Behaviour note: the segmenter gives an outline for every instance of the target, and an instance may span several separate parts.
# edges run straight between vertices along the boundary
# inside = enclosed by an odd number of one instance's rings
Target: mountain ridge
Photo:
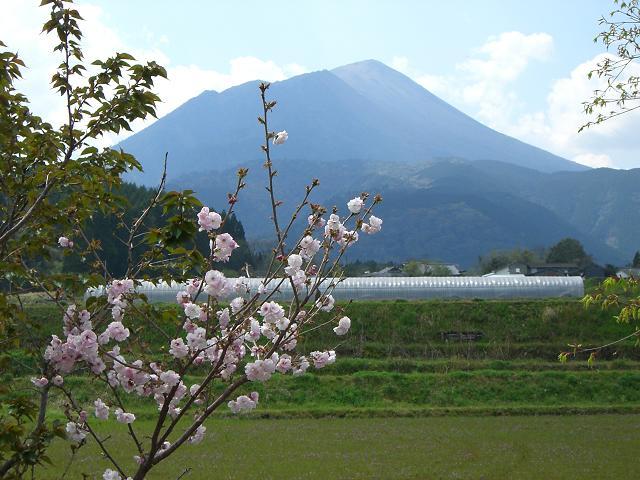
[[[269,93],[279,103],[271,116],[270,126],[274,130],[287,129],[291,139],[279,153],[284,157],[335,160],[351,158],[392,162],[408,162],[455,156],[472,160],[490,159],[523,165],[543,171],[583,170],[587,168],[490,129],[445,102],[406,76],[376,61],[370,60],[327,70],[319,70],[272,83]],[[232,87],[221,92],[207,91],[192,99],[143,130],[121,142],[119,146],[135,155],[145,168],[145,173],[129,175],[128,180],[153,186],[159,181],[164,152],[169,152],[169,178],[176,176],[171,166],[179,165],[181,170],[221,169],[260,157],[261,136],[255,120],[261,109],[256,80]]]
[[[564,236],[576,236],[599,261],[622,264],[637,250],[636,240],[640,233],[640,199],[632,193],[640,172],[620,173],[584,167],[494,131],[451,106],[404,75],[376,61],[364,61],[330,70],[311,72],[271,84],[268,97],[279,102],[268,119],[271,131],[288,130],[289,140],[271,152],[282,187],[283,215],[292,209],[297,185],[301,194],[313,176],[321,179],[321,192],[314,203],[335,202],[341,209],[346,201],[364,190],[380,192],[386,197],[379,212],[389,218],[376,243],[363,238],[359,258],[398,259],[427,255],[468,265],[488,249],[549,246]],[[169,151],[168,186],[193,189],[209,206],[226,205],[226,193],[234,183],[237,166],[250,166],[249,186],[242,194],[237,210],[249,238],[262,239],[270,232],[265,228],[270,215],[261,182],[254,186],[255,173],[261,171],[263,134],[256,117],[262,112],[256,80],[220,92],[206,91],[122,143],[122,148],[136,156],[146,170],[143,175],[127,179],[150,185],[158,183],[164,151]],[[403,195],[421,204],[404,209]],[[403,248],[395,248],[393,233],[401,236]]]
[[[544,173],[496,161],[465,161],[458,159],[443,159],[415,164],[380,165],[374,162],[352,161],[350,175],[335,175],[341,168],[340,162],[320,164],[289,159],[273,159],[278,173],[275,182],[276,195],[283,203],[280,211],[283,218],[288,218],[313,177],[319,178],[320,184],[310,201],[343,210],[345,202],[362,191],[382,192],[384,199],[378,211],[385,221],[383,232],[373,239],[363,235],[357,248],[347,255],[348,259],[400,260],[426,256],[469,266],[490,250],[498,249],[547,247],[568,236],[578,238],[599,262],[625,264],[637,249],[635,241],[640,232],[640,213],[632,210],[637,203],[628,206],[625,194],[610,195],[612,203],[597,205],[600,199],[590,193],[592,179],[579,172]],[[260,160],[248,164],[249,174],[235,209],[246,230],[248,238],[255,240],[271,238],[270,211],[263,185],[266,178]],[[202,172],[197,179],[186,175],[170,183],[169,188],[193,188],[202,201],[210,205],[223,205],[235,177],[235,168],[224,171]],[[607,188],[613,192],[621,188],[621,184],[640,182],[640,169],[628,172],[629,179],[622,172],[612,171],[614,179]],[[626,217],[611,217],[604,223],[600,214],[590,216],[583,213],[599,209],[624,211]],[[550,195],[549,190],[563,184],[562,192],[576,201],[565,202],[562,195]],[[620,241],[611,243],[613,237]],[[398,238],[403,246],[398,248]]]

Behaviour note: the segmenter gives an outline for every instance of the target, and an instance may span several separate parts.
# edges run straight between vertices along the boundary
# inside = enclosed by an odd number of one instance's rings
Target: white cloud
[[[588,74],[598,62],[603,59],[603,55],[599,55],[575,67],[568,76],[555,81],[547,97],[546,112],[522,116],[514,122],[514,128],[506,132],[580,163],[590,166],[603,166],[627,168],[640,166],[640,160],[635,153],[640,147],[640,139],[637,134],[640,128],[640,115],[634,112],[609,120],[601,124],[579,132],[579,128],[589,120],[583,109],[582,103],[590,98],[593,91],[604,86],[604,80],[595,78],[589,79]],[[640,66],[632,66],[636,72],[640,71]]]
[[[535,33],[528,35],[516,31],[506,32],[491,38],[483,45],[472,53],[473,57],[457,65],[457,70],[462,74],[456,78],[458,82],[462,79],[463,85],[456,85],[456,82],[449,83],[461,93],[461,99],[464,104],[474,105],[477,111],[476,116],[491,127],[503,130],[509,125],[508,119],[520,106],[517,96],[512,87],[532,61],[546,61],[553,53],[553,39],[548,33]]]
[[[442,76],[412,71],[407,60],[404,67],[415,80],[430,91],[462,109],[489,126],[507,134],[582,164],[595,167],[610,167],[625,168],[640,167],[640,158],[636,153],[640,148],[640,112],[632,112],[578,133],[579,127],[588,121],[581,104],[590,98],[594,90],[603,87],[604,81],[596,78],[589,80],[587,75],[604,56],[600,55],[575,67],[568,76],[554,81],[544,104],[534,111],[523,111],[524,103],[517,93],[517,83],[531,62],[548,60],[553,52],[553,38],[545,33],[523,34],[519,32],[508,32],[489,39],[484,45],[471,51],[471,58],[457,65],[458,76]],[[636,75],[640,75],[640,65],[631,66]]]
[[[164,102],[158,108],[159,117],[171,111],[189,99],[199,94],[205,90],[211,90],[222,91],[236,85],[258,79],[269,81],[283,80],[290,77],[304,73],[308,70],[297,64],[289,64],[281,67],[272,61],[266,61],[250,56],[234,58],[229,63],[229,71],[225,73],[212,70],[204,69],[196,65],[179,65],[168,68],[168,80],[160,80],[157,84],[157,92]]]
[[[477,55],[486,56],[486,58],[472,58],[458,65],[459,69],[468,73],[479,82],[493,81],[503,84],[516,80],[523,72],[532,60],[544,61],[550,57],[553,51],[553,38],[548,33],[535,33],[528,35],[515,31],[503,33],[496,37],[490,37],[486,43],[473,52]]]
[[[167,68],[168,80],[159,79],[156,83],[156,91],[163,101],[157,108],[158,117],[163,116],[191,98],[206,90],[220,91],[256,79],[271,81],[281,80],[307,72],[306,68],[296,63],[292,63],[281,66],[272,61],[249,56],[230,59],[228,71],[223,72],[202,68],[196,65],[172,65],[169,58],[161,48],[170,41],[165,35],[157,37],[150,31],[142,32],[150,48],[140,48],[126,43],[117,31],[107,25],[104,12],[100,6],[84,3],[75,6],[84,18],[81,27],[85,35],[82,42],[85,56],[89,61],[106,58],[117,52],[128,52],[141,62],[154,60]],[[48,8],[37,8],[38,2],[28,2],[24,0],[4,0],[7,4],[3,4],[6,11],[11,11],[12,15],[0,16],[0,28],[2,39],[11,50],[17,50],[28,66],[18,87],[29,97],[34,111],[55,124],[65,120],[64,107],[61,99],[50,90],[49,81],[61,59],[52,53],[55,38],[39,33],[48,16]],[[117,136],[107,136],[101,143],[108,145],[125,138],[128,134]],[[150,124],[153,120],[135,123],[131,126],[136,131]]]
[[[551,57],[553,50],[553,39],[548,33],[535,33],[528,35],[513,30],[491,37],[481,46],[472,50],[470,58],[456,65],[456,69],[459,73],[455,75],[445,76],[413,72],[414,79],[425,88],[468,111],[472,108],[475,117],[494,128],[503,129],[507,127],[510,115],[520,107],[520,103],[512,86],[525,71],[532,61],[545,61]]]
[[[595,168],[606,167],[611,167],[613,166],[611,158],[606,154],[600,154],[587,153],[583,154],[579,154],[572,158],[573,161],[581,164]]]
[[[396,70],[401,71],[399,72],[405,73],[408,71],[409,61],[408,57],[402,56],[394,56],[391,62],[391,67]]]

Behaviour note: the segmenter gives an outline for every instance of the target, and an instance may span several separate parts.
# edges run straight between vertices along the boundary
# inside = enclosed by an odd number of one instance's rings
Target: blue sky
[[[140,0],[88,1],[105,9],[107,22],[132,44],[153,48],[166,39],[162,49],[174,63],[193,64],[223,72],[231,59],[248,55],[271,60],[280,65],[296,63],[313,70],[334,67],[373,57],[388,64],[396,57],[407,57],[412,67],[421,72],[440,75],[456,74],[455,66],[469,57],[473,49],[482,46],[489,37],[514,30],[528,34],[545,31],[554,37],[554,53],[548,60],[532,66],[528,74],[520,79],[518,88],[527,104],[533,106],[543,101],[553,81],[568,74],[574,66],[592,58],[603,49],[591,41],[600,30],[596,20],[612,8],[607,0],[520,1],[508,0],[480,0],[461,2],[424,1],[299,1],[260,2],[256,1],[191,1],[179,2]]]
[[[578,136],[576,131],[584,119],[580,104],[598,84],[586,81],[586,73],[604,50],[592,40],[599,31],[598,18],[613,8],[610,0],[516,1],[481,0],[460,2],[424,1],[366,1],[362,0],[322,1],[254,1],[82,0],[78,2],[87,20],[87,52],[103,55],[114,49],[131,51],[141,58],[156,58],[168,67],[171,81],[159,89],[165,100],[161,115],[205,89],[219,90],[258,77],[270,80],[283,79],[299,73],[333,67],[373,57],[397,69],[473,117],[498,130],[571,159],[595,166],[632,167],[640,166],[635,154],[640,145],[634,134],[640,126],[639,115],[630,115]],[[13,5],[14,19],[0,19],[0,29],[23,48],[25,60],[37,66],[32,71],[46,71],[46,47],[26,45],[24,32],[34,28],[47,14],[34,0],[4,0]],[[43,109],[55,109],[36,86],[37,79],[25,79],[25,86],[36,104],[42,99]]]

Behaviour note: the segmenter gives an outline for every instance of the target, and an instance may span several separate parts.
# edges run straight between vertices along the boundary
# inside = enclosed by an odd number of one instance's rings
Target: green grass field
[[[150,479],[176,479],[187,465],[193,469],[182,478],[187,480],[256,479],[436,479],[564,479],[592,478],[596,479],[635,478],[635,461],[640,443],[640,415],[587,415],[583,416],[542,416],[407,418],[253,420],[247,419],[218,419],[207,422],[208,434],[201,445],[186,447],[150,475]],[[84,472],[91,479],[99,479],[108,464],[90,443],[80,451],[66,478],[79,479]],[[70,450],[63,441],[56,441],[51,450],[55,465],[37,470],[37,479],[59,479]],[[115,445],[125,440],[125,426],[108,423],[109,443]],[[134,466],[130,451],[116,448],[118,457],[130,469]],[[148,423],[141,422],[138,426],[149,428]]]
[[[347,306],[353,324],[349,335],[338,340],[328,326],[317,331],[314,338],[301,341],[302,353],[330,345],[338,350],[337,364],[301,377],[275,375],[267,384],[248,384],[237,394],[260,391],[259,409],[241,418],[233,417],[225,406],[209,421],[205,443],[187,447],[148,478],[175,479],[182,473],[184,464],[194,469],[184,479],[313,479],[317,478],[446,479],[631,478],[632,461],[640,444],[640,351],[631,340],[602,352],[592,368],[583,359],[561,364],[556,357],[570,342],[596,346],[628,334],[633,327],[614,323],[611,311],[585,310],[577,300],[497,301],[360,302]],[[107,465],[91,441],[81,451],[66,478],[100,478]],[[3,373],[0,378],[29,393],[29,377],[35,361],[16,348],[9,353],[11,370]],[[111,421],[100,426],[118,454],[132,467],[131,448],[123,426]],[[87,377],[68,376],[65,381],[80,401],[90,405],[97,396],[112,401]],[[129,395],[126,408],[137,413],[136,430],[149,431],[157,408],[149,400]],[[56,440],[50,453],[56,465],[38,470],[35,478],[59,478],[69,452],[69,444]],[[31,313],[41,319],[41,336],[56,330],[60,321],[58,313],[47,304],[33,305]],[[150,351],[162,348],[159,335],[143,327],[135,332]],[[483,333],[481,341],[445,341],[440,334],[447,331]],[[53,394],[51,416],[62,419],[63,402]],[[171,314],[162,320],[168,329],[177,329],[179,316]],[[185,378],[187,385],[200,382],[197,375]]]

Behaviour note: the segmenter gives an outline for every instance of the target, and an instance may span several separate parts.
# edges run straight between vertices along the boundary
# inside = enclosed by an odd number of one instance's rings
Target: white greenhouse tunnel
[[[557,276],[491,276],[487,277],[361,277],[345,278],[336,285],[332,294],[336,300],[392,300],[403,299],[408,300],[431,299],[505,299],[582,297],[584,293],[584,285],[582,277],[578,276],[561,277]],[[155,285],[150,282],[144,281],[138,284],[136,291],[147,296],[150,302],[175,302],[177,293],[185,289],[185,285],[176,283],[169,284],[163,283]],[[276,278],[265,288],[268,294],[281,282],[279,289],[270,299],[283,301],[292,299],[292,289],[290,283]],[[249,287],[251,293],[257,292],[264,278],[242,279]],[[326,279],[321,286],[321,292],[328,288],[339,279]],[[100,288],[89,291],[87,295],[99,295],[104,291]]]

